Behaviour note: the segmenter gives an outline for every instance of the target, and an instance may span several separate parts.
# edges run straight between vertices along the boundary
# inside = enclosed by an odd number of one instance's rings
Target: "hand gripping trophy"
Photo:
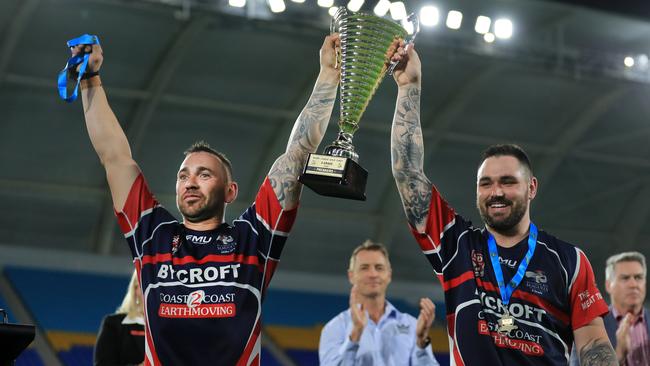
[[[406,19],[413,24],[413,34],[407,39],[408,33],[402,26],[387,19],[364,13],[348,13],[345,7],[341,7],[333,17],[330,31],[340,33],[341,46],[340,63],[341,69],[340,92],[340,108],[339,133],[337,139],[325,149],[323,154],[311,154],[299,181],[321,195],[360,200],[366,200],[365,191],[367,179],[367,171],[358,164],[359,155],[355,152],[352,140],[354,133],[358,130],[361,117],[386,73],[391,73],[397,64],[390,64],[391,47],[396,39],[405,39],[407,44],[413,43],[419,29],[418,18],[412,14]]]

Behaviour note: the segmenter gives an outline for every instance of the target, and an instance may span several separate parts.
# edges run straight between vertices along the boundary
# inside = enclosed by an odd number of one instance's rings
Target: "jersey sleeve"
[[[155,231],[159,226],[168,223],[178,222],[168,211],[161,206],[151,192],[143,175],[140,173],[133,183],[125,204],[121,211],[115,211],[121,232],[124,234],[134,258],[141,258],[143,254],[143,246],[149,242]]]
[[[281,254],[296,217],[298,207],[288,210],[283,209],[267,177],[264,181],[257,194],[254,204],[250,207],[241,215],[239,219],[247,222],[254,231],[258,238],[257,243],[258,243],[257,252],[260,259],[260,269],[263,273],[263,291],[266,289],[279,262]]]
[[[586,325],[597,317],[606,315],[608,312],[608,307],[596,284],[595,277],[590,263],[586,256],[580,249],[576,248],[577,257],[576,260],[576,266],[569,291],[572,330],[575,330]]]
[[[413,226],[409,225],[411,232],[419,244],[421,249],[436,272],[441,275],[444,267],[453,256],[456,251],[459,237],[471,224],[454,211],[439,193],[435,186],[433,186],[426,226],[424,232],[420,232]]]

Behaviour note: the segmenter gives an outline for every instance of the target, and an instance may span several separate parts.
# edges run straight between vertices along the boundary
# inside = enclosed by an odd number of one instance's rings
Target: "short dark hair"
[[[231,181],[233,178],[232,165],[230,161],[225,154],[214,149],[205,141],[201,140],[193,143],[189,148],[184,151],[184,155],[186,156],[192,153],[201,152],[205,152],[213,155],[217,157],[221,161],[227,176]]]
[[[521,165],[525,167],[528,171],[531,177],[533,176],[533,172],[532,165],[525,151],[519,146],[515,144],[496,144],[490,146],[482,152],[482,157],[481,164],[487,159],[491,157],[511,156],[517,159]]]

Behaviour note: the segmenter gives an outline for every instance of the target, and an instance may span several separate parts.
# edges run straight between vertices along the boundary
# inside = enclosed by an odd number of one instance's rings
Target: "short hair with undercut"
[[[387,264],[389,269],[390,267],[389,255],[387,248],[383,244],[374,242],[368,239],[354,249],[350,258],[348,271],[353,271],[356,261],[356,257],[359,252],[364,251],[377,251],[383,254],[386,259]]]
[[[217,157],[221,161],[227,176],[229,180],[233,179],[232,165],[230,161],[225,154],[214,149],[205,141],[201,140],[193,143],[189,148],[184,151],[184,155],[186,156],[192,153],[201,152],[205,152],[213,155]]]
[[[524,150],[519,146],[515,144],[496,144],[490,146],[482,152],[482,159],[480,165],[487,159],[491,157],[510,156],[516,158],[519,162],[527,171],[530,177],[533,177],[533,172],[532,165],[528,156]]]
[[[645,257],[642,253],[635,251],[629,251],[616,254],[609,257],[606,262],[606,280],[611,281],[614,279],[615,272],[615,268],[616,264],[623,262],[636,262],[640,263],[643,269],[644,275],[646,275],[646,261]]]

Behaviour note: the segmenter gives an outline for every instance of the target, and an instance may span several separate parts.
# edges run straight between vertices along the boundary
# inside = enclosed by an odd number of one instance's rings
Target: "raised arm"
[[[92,144],[106,172],[107,178],[113,201],[114,206],[118,211],[122,210],[131,187],[139,172],[136,162],[132,159],[130,147],[125,134],[109,105],[99,75],[81,81],[80,87],[87,130]],[[89,71],[99,71],[103,60],[102,48],[98,45],[93,45],[88,67]],[[73,54],[80,52],[82,47],[89,51],[91,46],[81,45],[71,50]]]
[[[392,170],[408,221],[414,227],[420,232],[424,232],[428,215],[432,185],[424,173],[423,168],[424,149],[420,121],[421,65],[416,52],[412,46],[405,52],[402,43],[393,57],[393,61],[400,61],[400,64],[393,74],[398,86],[398,93],[396,107],[392,125],[391,140]]]
[[[615,352],[610,342],[605,329],[602,317],[597,317],[586,325],[574,331],[575,346],[579,357],[581,366],[615,366],[619,365]]]
[[[271,184],[283,208],[287,210],[294,208],[297,204],[301,193],[302,186],[297,180],[303,169],[309,154],[316,151],[325,133],[329,121],[336,96],[340,70],[336,68],[336,48],[339,44],[339,37],[335,34],[326,37],[320,51],[320,72],[312,93],[306,105],[298,117],[293,127],[286,150],[274,163],[268,175]]]

